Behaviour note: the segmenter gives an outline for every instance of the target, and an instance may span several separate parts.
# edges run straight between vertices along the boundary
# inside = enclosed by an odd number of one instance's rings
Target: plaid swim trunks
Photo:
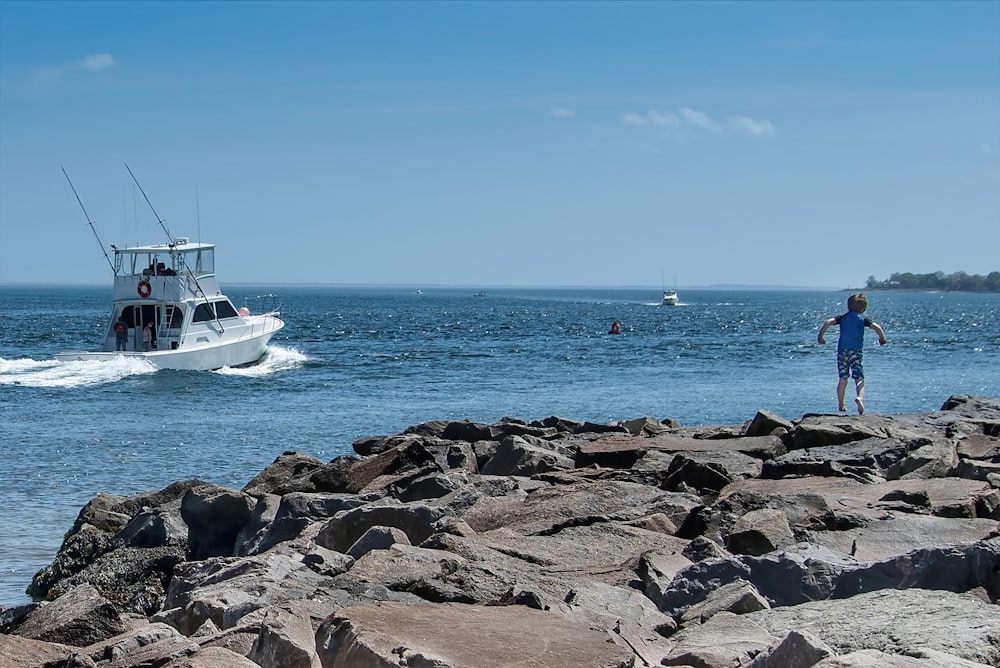
[[[863,379],[864,377],[862,362],[862,350],[858,349],[839,350],[837,356],[838,375],[840,379],[845,379],[851,376],[855,379]]]

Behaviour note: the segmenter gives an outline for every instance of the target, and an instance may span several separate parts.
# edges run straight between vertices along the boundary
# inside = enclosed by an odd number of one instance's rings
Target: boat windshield
[[[205,246],[188,249],[165,247],[153,247],[130,249],[118,249],[115,256],[116,274],[128,276],[168,276],[185,274],[190,270],[198,277],[209,274],[214,274],[214,247]]]

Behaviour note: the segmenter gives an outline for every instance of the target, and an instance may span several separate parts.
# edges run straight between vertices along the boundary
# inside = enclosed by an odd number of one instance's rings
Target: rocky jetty
[[[489,425],[463,421],[423,423],[398,434],[361,439],[352,445],[356,454],[325,462],[299,453],[285,452],[240,491],[192,480],[131,497],[100,494],[83,508],[52,563],[36,575],[29,590],[38,603],[0,610],[0,667],[338,668],[530,666],[534,668],[658,666],[782,668],[1000,666],[1000,398],[953,396],[938,411],[902,416],[807,415],[790,422],[763,410],[743,425],[685,428],[673,421],[644,418],[608,425],[554,417],[531,423],[509,418]]]

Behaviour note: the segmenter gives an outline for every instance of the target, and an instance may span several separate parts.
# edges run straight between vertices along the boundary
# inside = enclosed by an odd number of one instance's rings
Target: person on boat
[[[128,324],[122,319],[120,317],[113,327],[116,337],[116,351],[123,351],[127,350],[128,334]]]
[[[616,320],[611,324],[608,334],[620,334],[620,322]]]
[[[877,333],[879,345],[885,345],[886,338],[883,328],[876,322],[864,315],[867,308],[867,299],[864,293],[855,293],[848,298],[848,311],[841,315],[832,317],[823,322],[817,337],[818,343],[825,344],[824,334],[832,325],[840,325],[840,334],[838,344],[837,363],[839,380],[837,387],[838,409],[841,413],[846,411],[845,396],[849,376],[854,378],[856,389],[855,401],[859,415],[865,413],[864,400],[865,386],[862,349],[865,328],[872,328]]]
[[[148,321],[145,325],[143,329],[143,347],[144,351],[148,352],[153,345],[153,336],[152,321]]]

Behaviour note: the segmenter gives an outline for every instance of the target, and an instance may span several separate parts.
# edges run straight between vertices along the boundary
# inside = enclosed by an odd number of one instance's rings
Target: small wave
[[[70,388],[98,385],[116,381],[129,376],[156,373],[156,368],[147,361],[131,357],[120,356],[106,361],[78,361],[36,360],[28,358],[9,360],[0,358],[0,385],[16,385],[32,387]]]
[[[269,345],[266,349],[263,357],[254,365],[242,367],[225,367],[214,372],[221,374],[248,377],[261,377],[302,367],[308,360],[307,356],[293,348]]]

